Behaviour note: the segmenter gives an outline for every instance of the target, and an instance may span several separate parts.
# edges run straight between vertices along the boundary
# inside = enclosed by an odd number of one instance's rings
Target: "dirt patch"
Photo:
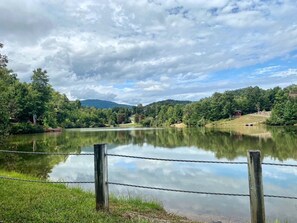
[[[124,217],[131,220],[138,222],[139,221],[146,221],[152,223],[173,223],[177,222],[184,223],[198,223],[197,221],[193,221],[188,219],[184,217],[177,216],[169,213],[159,214],[151,214],[153,213],[147,214],[140,214],[136,212],[129,212],[127,213],[126,213],[122,216]]]
[[[181,128],[186,128],[187,126],[183,123],[177,123],[179,124],[174,124],[170,125],[170,127]]]

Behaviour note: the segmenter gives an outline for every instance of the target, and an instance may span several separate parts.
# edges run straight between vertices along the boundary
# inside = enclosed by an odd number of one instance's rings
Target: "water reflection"
[[[15,136],[7,139],[3,148],[14,150],[82,153],[94,151],[92,145],[96,143],[107,143],[109,153],[179,159],[220,160],[246,161],[246,152],[250,149],[260,149],[266,162],[279,162],[284,161],[296,164],[297,152],[297,145],[296,128],[273,128],[269,129],[271,137],[262,137],[248,136],[232,132],[223,132],[207,129],[155,129],[107,131],[100,129],[91,131],[79,130],[66,131],[60,134],[43,134],[20,136]],[[148,186],[200,191],[235,193],[248,193],[247,169],[245,165],[200,164],[186,163],[178,163],[130,159],[117,157],[109,157],[109,181]],[[110,190],[115,193],[130,195],[140,195],[144,197],[153,197],[163,202],[165,208],[176,213],[207,221],[238,222],[247,222],[249,218],[249,201],[247,197],[220,197],[209,195],[191,195],[180,193],[164,192],[115,186],[111,186]],[[78,181],[93,181],[94,177],[93,156],[60,156],[0,154],[0,169],[14,170],[53,180]],[[264,188],[266,194],[296,196],[297,190],[294,186],[297,178],[297,168],[263,166]],[[297,206],[296,201],[279,199],[265,199],[265,203],[268,217],[272,219],[280,218],[292,222],[297,222],[296,214]],[[81,185],[87,189],[93,190],[94,185]]]
[[[247,169],[246,165],[204,164],[182,163],[131,159],[116,157],[109,157],[109,181],[131,184],[187,190],[230,193],[238,193],[247,194],[248,190]],[[249,216],[249,202],[248,197],[234,197],[203,195],[197,195],[130,188],[118,186],[110,186],[110,191],[113,193],[130,196],[140,196],[150,198],[154,198],[161,201],[166,209],[176,213],[204,221],[241,222],[248,222]],[[108,153],[143,156],[158,157],[166,157],[184,159],[191,159],[216,160],[212,153],[207,151],[199,150],[193,147],[179,147],[171,150],[147,145],[141,147],[130,144],[110,148]],[[297,190],[294,186],[297,177],[297,173],[286,167],[278,168],[267,166],[263,167],[264,185],[265,194],[287,195],[296,196]],[[93,157],[86,157],[72,156],[65,163],[55,167],[50,175],[51,180],[57,180],[61,179],[73,181],[94,180],[93,169]],[[266,213],[269,219],[273,219],[280,218],[290,220],[290,222],[296,222],[296,201],[277,199],[265,199]],[[89,190],[94,190],[94,185],[81,185]],[[239,157],[235,161],[243,161],[246,157]],[[271,161],[267,157],[265,161]],[[82,152],[89,151],[88,149]]]

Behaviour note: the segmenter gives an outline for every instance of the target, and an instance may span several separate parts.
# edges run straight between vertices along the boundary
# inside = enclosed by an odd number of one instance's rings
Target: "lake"
[[[264,134],[246,135],[229,130],[220,131],[212,129],[199,128],[193,129],[104,129],[76,129],[66,130],[61,133],[53,133],[12,136],[7,138],[1,149],[28,151],[38,151],[72,153],[93,153],[93,144],[107,143],[108,153],[162,158],[218,161],[247,161],[246,155],[248,150],[260,149],[265,162],[297,164],[297,128],[264,128]],[[214,164],[169,162],[125,158],[110,156],[108,160],[108,169],[109,181],[130,184],[184,190],[249,194],[248,183],[247,165]],[[236,197],[188,194],[110,185],[109,189],[111,193],[128,196],[139,196],[145,199],[152,199],[161,202],[167,211],[195,219],[208,222],[248,222],[250,217],[249,202],[249,197]],[[94,181],[94,156],[88,156],[67,155],[51,156],[47,155],[9,154],[0,153],[0,169],[11,170],[33,175],[44,179],[70,181]],[[264,194],[297,196],[297,167],[263,166]],[[270,220],[279,219],[283,221],[297,222],[297,200],[270,198],[265,198],[266,217]],[[94,184],[83,184],[78,185],[86,190],[94,191]]]

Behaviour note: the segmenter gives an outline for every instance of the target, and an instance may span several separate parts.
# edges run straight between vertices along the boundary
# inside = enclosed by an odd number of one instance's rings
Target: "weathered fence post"
[[[248,166],[249,182],[250,200],[251,222],[252,223],[265,223],[265,216],[264,197],[262,179],[261,155],[260,151],[248,151]]]
[[[105,144],[95,144],[94,147],[94,157],[95,177],[95,185],[96,205],[96,210],[108,210],[109,206],[109,196],[107,180],[108,176],[107,177],[108,169],[106,152],[106,148]]]

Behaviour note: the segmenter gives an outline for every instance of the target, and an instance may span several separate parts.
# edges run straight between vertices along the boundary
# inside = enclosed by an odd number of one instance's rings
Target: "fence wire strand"
[[[151,160],[160,161],[177,162],[196,163],[200,163],[221,164],[249,164],[246,162],[241,162],[223,161],[219,161],[199,160],[187,160],[177,159],[157,158],[152,157],[134,156],[130,155],[114,154],[106,154],[106,156],[122,157],[129,158],[138,159]],[[5,153],[21,154],[42,155],[63,155],[67,156],[71,155],[78,156],[85,156],[94,155],[94,153],[61,153],[41,152],[22,151],[4,150],[0,150],[0,152]],[[297,164],[295,164],[275,163],[263,162],[262,165],[278,166],[287,167],[297,167]]]
[[[156,187],[145,186],[130,184],[121,183],[113,182],[107,182],[108,184],[113,185],[125,186],[138,188],[147,189],[157,190],[166,191],[175,192],[188,193],[197,194],[212,195],[229,196],[249,196],[249,194],[241,194],[227,193],[209,192],[192,191],[186,190],[172,189]]]
[[[297,167],[297,165],[292,164],[278,163],[280,164],[276,163],[269,163],[263,162],[262,165],[278,166],[287,167]]]
[[[158,187],[154,187],[138,185],[122,183],[112,182],[106,182],[107,184],[114,185],[131,187],[138,188],[156,190],[174,192],[188,193],[195,194],[207,195],[228,196],[236,196],[247,197],[251,196],[249,194],[229,193],[209,192],[198,191],[194,191],[175,189],[164,188]],[[96,182],[92,181],[52,181],[36,180],[32,180],[17,178],[2,176],[0,176],[0,179],[16,181],[33,183],[50,184],[93,184]],[[290,196],[276,195],[264,195],[264,197],[271,198],[292,199],[296,200],[297,198],[297,197]]]
[[[289,199],[297,199],[297,197],[289,196],[275,195],[264,195],[264,197],[273,198]]]
[[[130,184],[121,183],[113,182],[106,182],[111,185],[115,185],[131,187],[146,189],[158,190],[165,191],[175,192],[188,193],[196,194],[209,195],[228,196],[235,196],[248,197],[251,195],[247,194],[228,193],[211,192],[193,191],[186,190],[172,189],[156,187],[145,186]],[[290,196],[276,195],[264,195],[264,197],[274,198],[291,199],[297,199],[297,197]]]
[[[76,153],[58,153],[42,152],[38,152],[24,151],[20,151],[4,150],[0,150],[0,152],[5,153],[23,154],[42,155],[94,155],[94,153],[80,153],[82,154]]]
[[[93,181],[52,181],[36,180],[32,180],[17,178],[2,176],[0,176],[0,179],[16,181],[27,182],[34,183],[51,184],[85,184],[96,183]]]
[[[151,160],[162,161],[177,162],[181,162],[198,163],[205,163],[222,164],[247,164],[247,162],[239,162],[221,161],[216,161],[198,160],[186,160],[176,159],[158,158],[149,157],[135,156],[128,155],[114,154],[105,154],[108,156],[121,157],[137,159]]]

